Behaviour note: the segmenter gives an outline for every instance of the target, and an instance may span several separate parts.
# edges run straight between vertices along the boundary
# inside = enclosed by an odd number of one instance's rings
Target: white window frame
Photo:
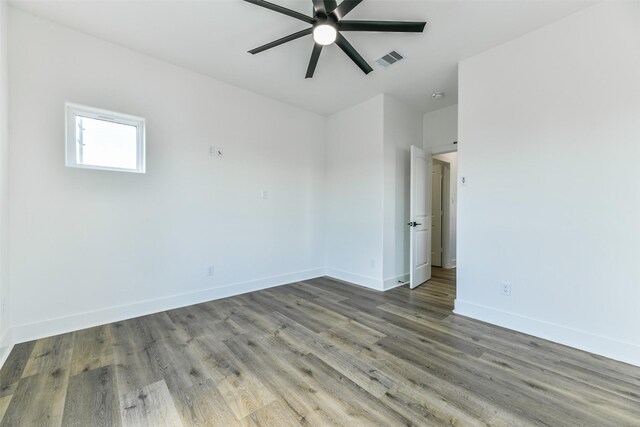
[[[120,113],[72,103],[65,103],[65,140],[66,166],[76,168],[141,173],[145,173],[145,119],[140,117]],[[112,122],[119,124],[128,125],[136,127],[136,137],[137,163],[135,169],[89,165],[78,163],[76,156],[76,143],[77,139],[76,118],[78,116]]]

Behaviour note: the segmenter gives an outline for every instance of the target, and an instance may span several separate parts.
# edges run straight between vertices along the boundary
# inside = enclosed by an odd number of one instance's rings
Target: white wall
[[[617,359],[640,365],[640,322],[637,311],[640,298],[640,167],[640,6],[639,2],[604,2],[461,63],[459,70],[460,95],[459,108],[459,175],[469,177],[468,186],[460,188],[458,227],[458,296],[455,312]],[[499,294],[500,281],[512,282],[512,294],[509,298]]]
[[[328,275],[375,289],[381,289],[383,276],[383,157],[384,137],[383,133],[384,111],[384,95],[380,95],[365,102],[329,116],[327,120],[326,164],[326,201],[325,206],[326,254],[325,258]]]
[[[443,263],[444,268],[456,268],[457,212],[457,194],[458,190],[457,179],[457,152],[452,152],[443,154],[435,155],[432,158],[443,161],[449,164],[449,176],[448,225],[447,229],[442,231],[446,233],[444,237],[446,239]]]
[[[407,226],[409,210],[409,152],[411,145],[422,145],[422,113],[387,95],[383,94],[362,103],[332,115],[327,120],[326,183],[326,258],[327,275],[374,289],[383,290],[395,287],[408,280],[409,266],[409,239]]]
[[[223,296],[323,275],[322,204],[326,119],[133,52],[14,10],[10,13],[9,64],[12,94],[10,106],[11,140],[10,273],[11,323],[18,341]],[[65,168],[64,163],[64,101],[70,101],[147,118],[147,174],[134,174]],[[208,157],[208,145],[222,146],[223,158]],[[215,265],[215,276],[207,277],[208,265]],[[261,198],[262,190],[268,191],[268,199]]]
[[[4,361],[11,347],[9,333],[9,311],[8,298],[9,294],[8,283],[8,180],[9,175],[8,168],[8,102],[9,97],[7,51],[8,7],[6,1],[0,0],[0,367]]]
[[[397,100],[389,95],[384,95],[384,236],[383,265],[384,289],[395,287],[409,280],[409,228],[406,224],[409,220],[410,170],[410,145],[422,146],[423,117],[421,112]]]
[[[452,144],[458,140],[458,105],[447,107],[424,114],[423,121],[424,130],[423,132],[424,140],[423,147],[426,151],[430,152],[434,151],[439,152],[443,149],[450,152],[451,148],[456,148]]]

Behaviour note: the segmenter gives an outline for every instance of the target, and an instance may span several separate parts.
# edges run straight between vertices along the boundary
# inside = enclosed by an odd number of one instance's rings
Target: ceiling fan
[[[314,16],[312,17],[264,0],[243,0],[250,3],[272,10],[308,23],[311,27],[294,33],[249,51],[253,55],[307,35],[313,35],[314,45],[305,78],[313,77],[322,48],[335,42],[355,63],[365,74],[369,74],[373,70],[370,66],[341,33],[347,31],[396,32],[413,32],[422,33],[427,22],[387,21],[351,20],[342,19],[364,0],[344,0],[338,5],[336,0],[313,0]]]

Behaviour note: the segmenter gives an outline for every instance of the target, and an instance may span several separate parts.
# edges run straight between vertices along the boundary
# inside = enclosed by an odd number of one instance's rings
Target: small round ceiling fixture
[[[431,95],[433,99],[439,100],[443,98],[444,97],[444,93],[442,92],[435,92]]]
[[[335,42],[337,37],[337,31],[335,27],[329,24],[318,24],[313,30],[313,37],[315,42],[319,44],[324,46],[329,45]]]

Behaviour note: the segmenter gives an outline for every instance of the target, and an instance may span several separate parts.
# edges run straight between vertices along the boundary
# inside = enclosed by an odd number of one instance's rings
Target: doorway
[[[457,151],[440,154],[433,154],[432,185],[432,266],[447,269],[452,269],[456,267],[457,197]]]
[[[445,146],[443,150],[429,152],[414,146],[411,147],[410,186],[410,218],[408,224],[410,231],[409,269],[410,277],[409,283],[411,289],[429,281],[432,277],[434,270],[449,269],[456,269],[456,220],[457,198],[457,147],[453,143],[452,146]]]
[[[431,225],[432,229],[431,236],[431,251],[432,267],[443,267],[443,228],[445,220],[444,208],[447,206],[448,194],[445,194],[444,183],[444,179],[447,174],[448,164],[433,157],[432,174],[432,182]]]

